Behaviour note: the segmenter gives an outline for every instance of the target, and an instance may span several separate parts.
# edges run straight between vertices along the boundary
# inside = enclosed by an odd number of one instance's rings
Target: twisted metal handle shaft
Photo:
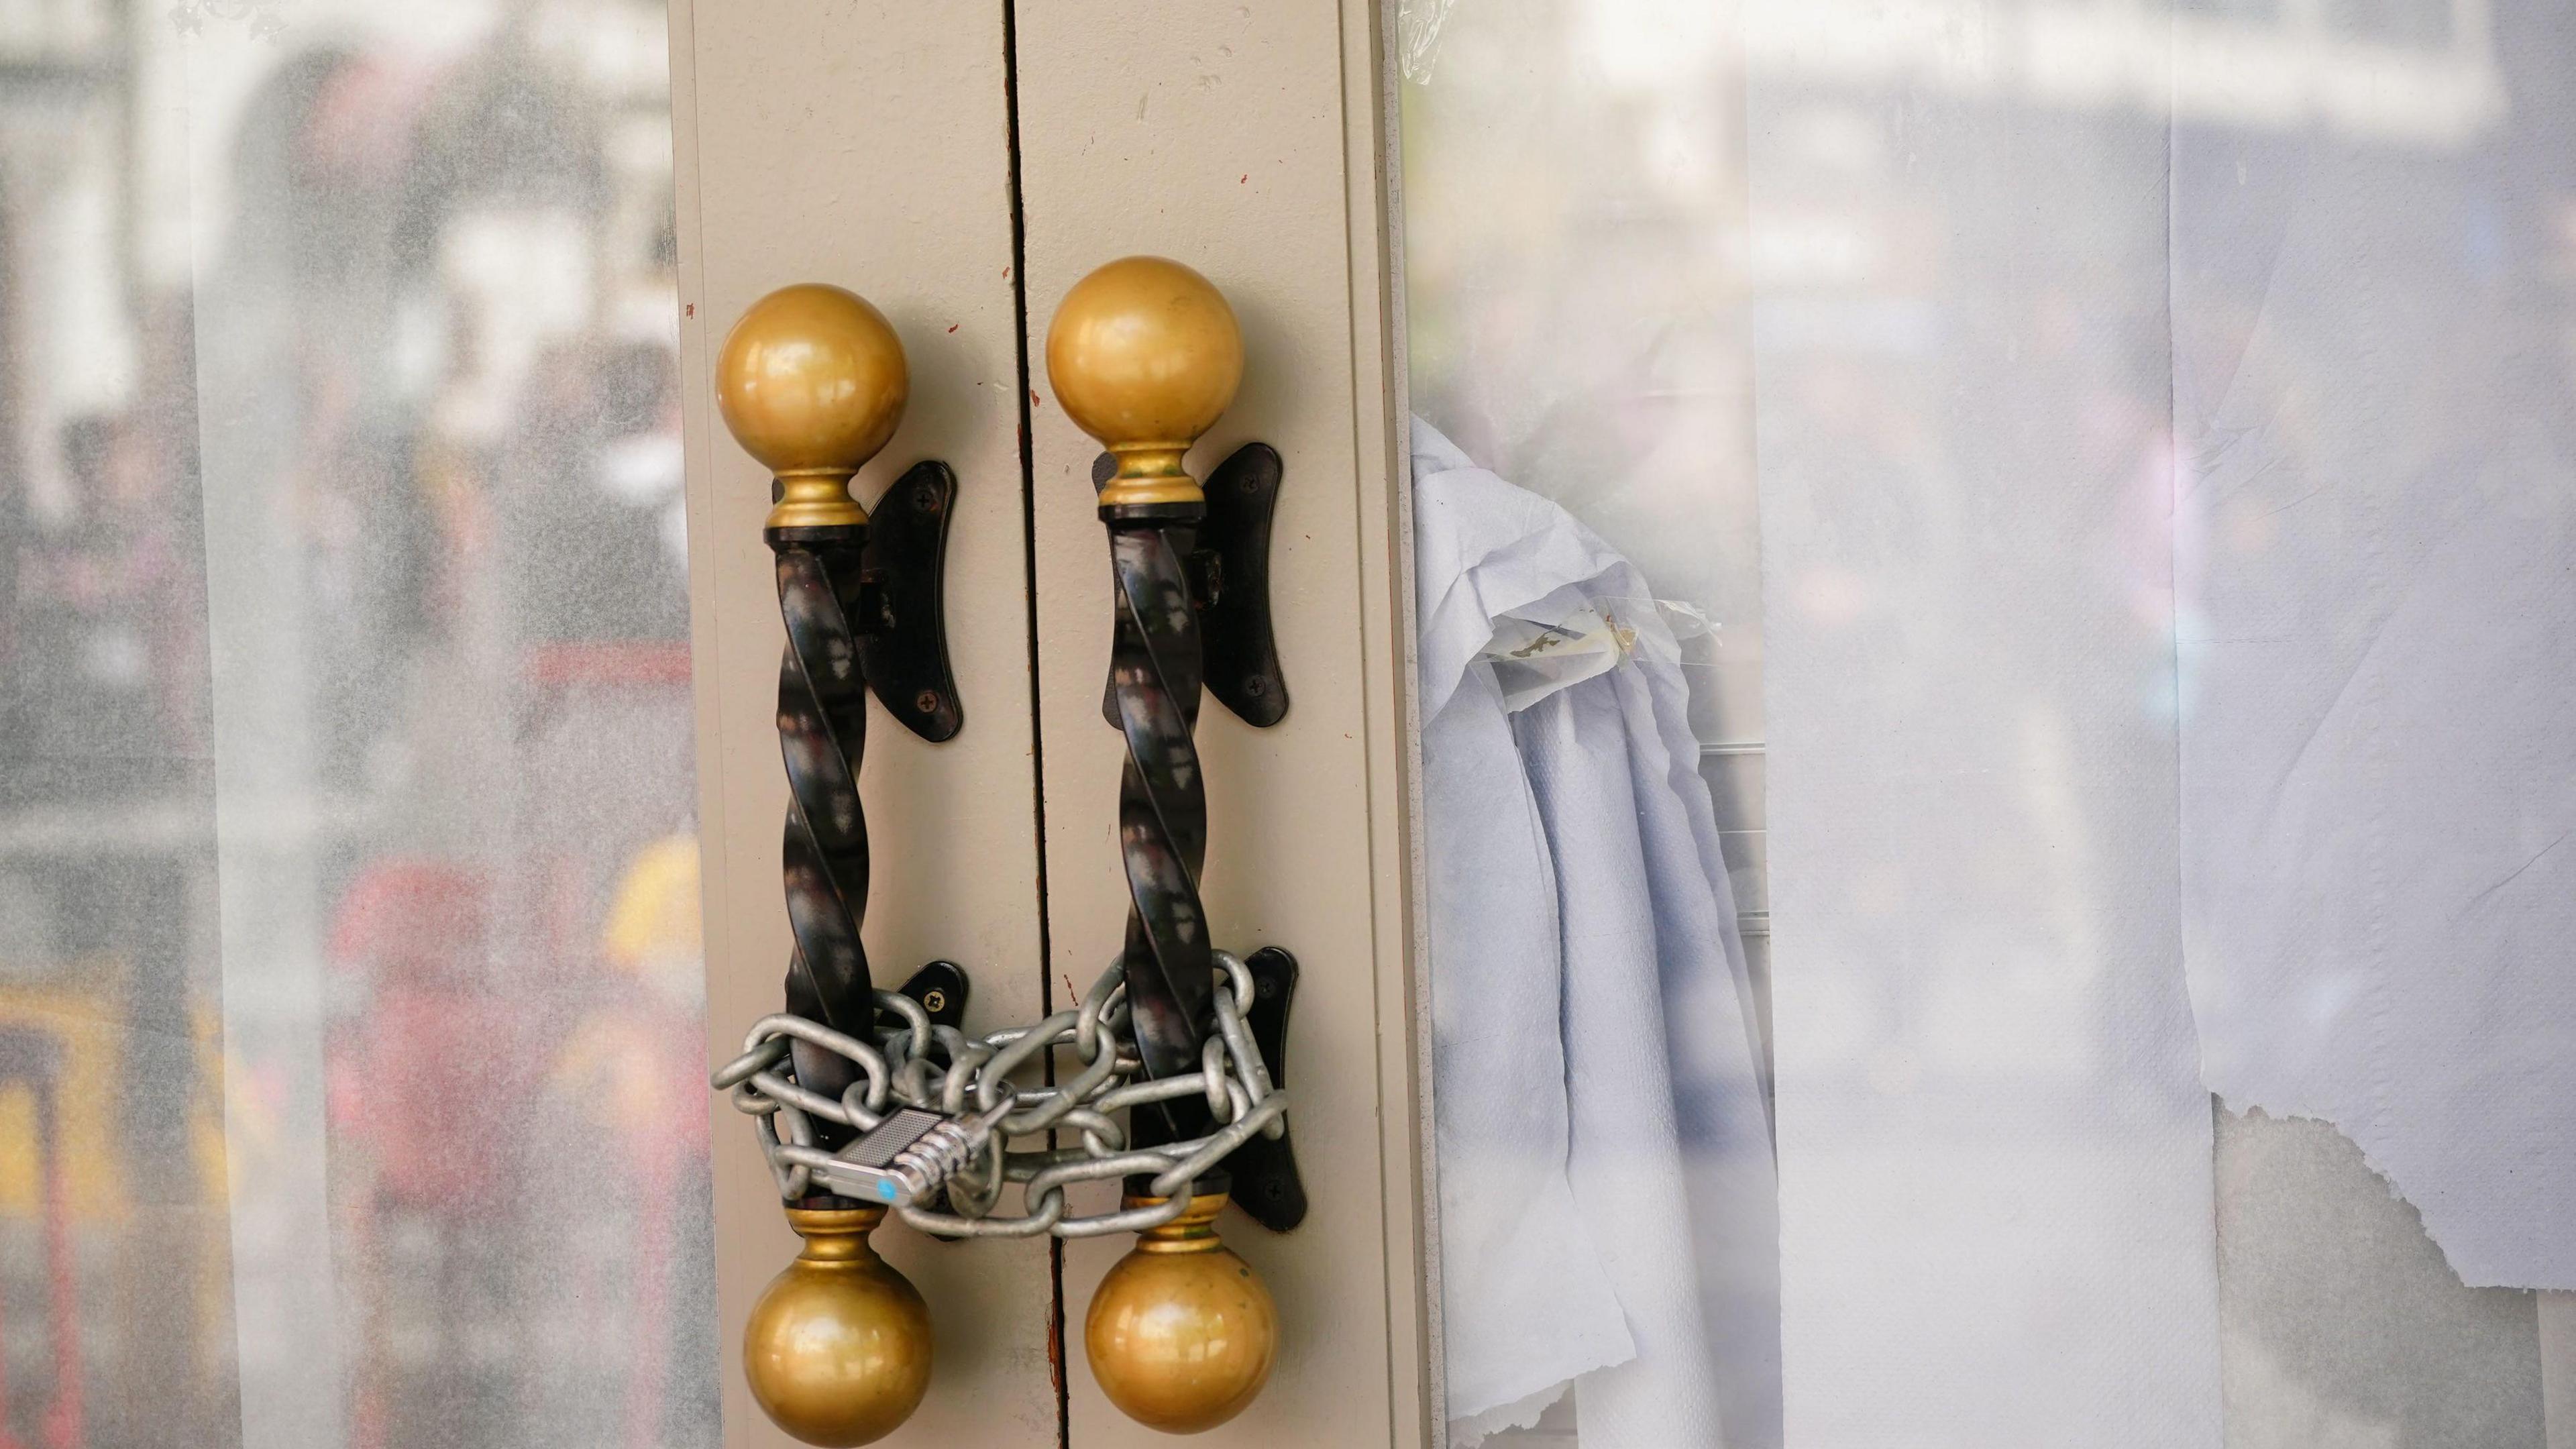
[[[1131,897],[1124,961],[1135,1038],[1146,1076],[1163,1079],[1198,1070],[1210,1011],[1212,944],[1198,885],[1208,837],[1204,779],[1192,735],[1202,695],[1203,663],[1199,626],[1184,565],[1199,510],[1165,505],[1149,519],[1108,515],[1117,597],[1111,696],[1127,748],[1120,795],[1120,841]],[[1205,1132],[1205,1105],[1184,1100],[1160,1104],[1161,1125],[1179,1141]]]
[[[783,831],[782,866],[794,945],[784,990],[790,1012],[861,1040],[874,1038],[873,986],[858,930],[868,887],[868,846],[856,780],[865,737],[867,680],[853,618],[859,613],[868,516],[848,491],[851,478],[892,436],[908,399],[909,377],[900,341],[882,314],[862,298],[837,287],[807,282],[779,289],[754,303],[729,332],[716,361],[717,401],[729,431],[772,475],[774,492],[762,535],[775,555],[777,589],[788,638],[780,673],[777,722],[791,797]],[[849,1062],[830,1053],[799,1047],[794,1062],[804,1087],[836,1096],[851,1083]]]
[[[869,883],[869,849],[856,779],[865,744],[867,690],[851,619],[858,611],[864,525],[833,528],[769,530],[766,536],[775,554],[778,592],[788,636],[778,685],[778,727],[791,796],[785,819],[782,852],[784,884],[794,943],[785,985],[788,1011],[866,1041],[874,1036],[873,986],[860,932]],[[799,1083],[836,1097],[853,1081],[847,1059],[800,1044],[794,1057]]]
[[[1212,946],[1198,885],[1207,837],[1204,783],[1192,735],[1204,682],[1203,648],[1186,563],[1207,510],[1206,495],[1185,464],[1189,448],[1224,412],[1241,380],[1242,332],[1224,296],[1198,272],[1162,257],[1128,257],[1095,269],[1067,292],[1048,331],[1046,370],[1066,415],[1101,444],[1113,461],[1095,500],[1110,537],[1117,594],[1110,705],[1127,749],[1121,789],[1120,834],[1132,905],[1123,957],[1135,1039],[1146,1076],[1162,1080],[1192,1071],[1208,1036]],[[1139,1115],[1138,1134],[1199,1135],[1206,1111],[1176,1101]]]

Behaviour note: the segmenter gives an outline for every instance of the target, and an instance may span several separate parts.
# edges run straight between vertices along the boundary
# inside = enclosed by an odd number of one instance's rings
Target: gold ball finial
[[[1141,1233],[1136,1247],[1109,1272],[1095,1292],[1085,1320],[1085,1348],[1094,1376],[1111,1402],[1136,1421],[1165,1433],[1184,1434],[1209,1430],[1235,1417],[1260,1393],[1276,1361],[1278,1317],[1270,1294],[1250,1265],[1219,1242],[1212,1224],[1228,1197],[1218,1193],[1196,1196],[1176,1221]],[[1160,1200],[1130,1197],[1126,1206],[1143,1206]]]
[[[908,397],[908,371],[901,342],[883,315],[864,299],[840,287],[806,282],[782,288],[756,301],[733,326],[719,353],[715,370],[719,409],[735,439],[779,480],[783,494],[765,524],[771,529],[865,525],[866,513],[848,494],[848,479],[886,444],[900,422]]]
[[[920,1292],[875,1252],[867,1237],[885,1216],[881,1206],[842,1209],[788,1209],[788,1221],[806,1242],[802,1254],[769,1284],[751,1311],[744,1334],[743,1365],[754,1399],[780,1429],[808,1444],[844,1449],[880,1440],[908,1419],[925,1396],[931,1372],[933,1340],[929,1312]]]
[[[1102,507],[1201,502],[1204,496],[1181,462],[1190,444],[1216,422],[1234,398],[1244,367],[1240,327],[1224,296],[1199,273],[1179,262],[1139,255],[1110,262],[1087,275],[1066,294],[1050,326],[1046,352],[1049,381],[1069,417],[1117,458],[1118,472],[1099,496]]]

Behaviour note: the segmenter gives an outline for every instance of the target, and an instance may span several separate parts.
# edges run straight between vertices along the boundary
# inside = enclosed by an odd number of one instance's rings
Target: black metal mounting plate
[[[950,961],[934,960],[922,967],[901,987],[901,993],[918,1002],[934,1024],[953,1028],[962,1024],[971,984],[963,968]]]
[[[1210,474],[1204,486],[1205,516],[1197,527],[1192,550],[1193,589],[1200,614],[1204,673],[1208,692],[1249,725],[1264,729],[1282,721],[1290,702],[1275,643],[1268,573],[1273,517],[1285,467],[1276,449],[1256,441],[1239,448]],[[1101,453],[1092,467],[1095,488],[1104,487],[1117,468],[1112,454]],[[1113,727],[1119,724],[1113,697],[1104,690],[1103,716]]]
[[[877,616],[859,628],[857,644],[863,672],[879,701],[896,721],[927,741],[940,742],[954,737],[962,727],[962,707],[951,670],[944,629],[944,548],[956,493],[955,477],[946,464],[933,460],[916,464],[885,492],[870,517],[862,561]]]
[[[1307,1214],[1308,1200],[1296,1165],[1292,1127],[1275,1141],[1255,1135],[1226,1159],[1222,1169],[1232,1178],[1231,1199],[1260,1225],[1274,1232],[1286,1232],[1299,1225]],[[1258,950],[1244,961],[1255,982],[1255,997],[1245,1022],[1275,1086],[1286,1087],[1285,1040],[1299,967],[1292,953],[1274,946]]]
[[[1211,598],[1203,605],[1202,632],[1207,689],[1249,725],[1264,728],[1280,723],[1290,703],[1274,639],[1268,570],[1274,509],[1284,470],[1279,453],[1265,443],[1253,442],[1238,449],[1210,475],[1205,486],[1208,513],[1199,530],[1199,549],[1214,554],[1217,575]]]

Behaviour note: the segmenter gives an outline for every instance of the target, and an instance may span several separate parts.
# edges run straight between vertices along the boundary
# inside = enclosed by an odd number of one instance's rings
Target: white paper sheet
[[[2576,775],[2576,460],[2562,338],[2531,327],[2560,288],[2546,255],[2518,255],[2479,233],[2502,205],[2537,205],[2532,168],[2562,165],[2575,104],[2559,99],[2556,126],[2528,115],[2505,146],[2405,163],[2334,143],[2203,139],[2175,150],[2176,416],[2192,471],[2182,481],[2184,934],[2209,1086],[2232,1106],[2333,1122],[2422,1214],[2425,1227],[2467,1284],[2571,1289],[2576,1281]]]
[[[2036,126],[1930,85],[1890,80],[1856,100],[1788,67],[1754,65],[1750,109],[1752,254],[1798,258],[1839,228],[1939,252],[1756,281],[1755,397],[1761,486],[1787,1443],[1809,1449],[2215,1449],[2222,1439],[2208,1099],[2201,1086],[2181,963],[2163,495],[2165,150],[2160,130],[2136,123]]]

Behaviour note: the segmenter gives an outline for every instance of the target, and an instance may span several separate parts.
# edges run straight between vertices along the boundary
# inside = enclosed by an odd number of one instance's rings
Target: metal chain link
[[[816,1145],[815,1118],[865,1133],[903,1106],[955,1117],[1000,1115],[980,1153],[945,1178],[944,1209],[915,1202],[897,1206],[898,1215],[918,1230],[947,1237],[1084,1237],[1151,1228],[1176,1219],[1188,1206],[1187,1186],[1257,1134],[1275,1139],[1285,1133],[1286,1091],[1273,1086],[1243,1020],[1256,986],[1242,960],[1218,950],[1213,1006],[1217,1030],[1206,1042],[1198,1071],[1161,1079],[1145,1078],[1129,1037],[1124,968],[1115,964],[1096,981],[1077,1008],[978,1038],[935,1024],[912,998],[878,989],[875,1001],[903,1024],[875,1045],[798,1016],[771,1015],[753,1024],[741,1055],[710,1079],[753,1122],[784,1200],[805,1198],[837,1159]],[[1117,1114],[1135,1106],[1202,1095],[1218,1129],[1190,1141],[1132,1149]],[[1159,1204],[1077,1216],[1067,1208],[1065,1189],[1073,1183],[1149,1175]],[[856,1065],[859,1077],[836,1099],[798,1086],[788,1060],[791,1039],[834,1054]],[[1078,1067],[1055,1086],[1032,1081],[1069,1048]],[[1022,1212],[997,1211],[1010,1183],[1022,1184]],[[1010,1139],[1041,1136],[1044,1147],[1012,1148]],[[1053,1146],[1057,1132],[1077,1135],[1079,1147]]]

